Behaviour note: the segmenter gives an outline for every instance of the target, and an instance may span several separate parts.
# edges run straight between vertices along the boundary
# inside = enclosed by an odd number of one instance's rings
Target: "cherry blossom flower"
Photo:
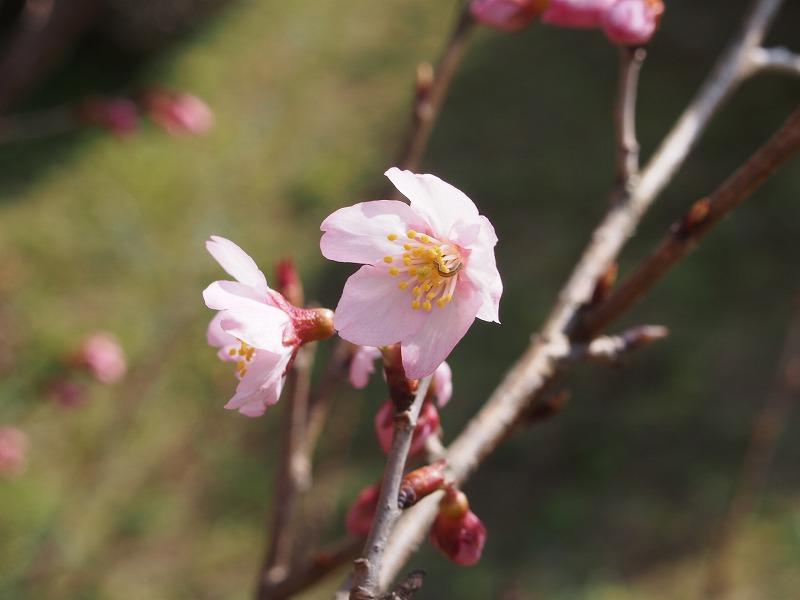
[[[329,260],[364,264],[347,282],[334,316],[334,325],[344,339],[356,344],[377,347],[401,343],[402,361],[407,378],[416,379],[432,373],[446,358],[476,318],[497,322],[502,282],[495,263],[494,250],[497,240],[493,227],[464,193],[433,175],[418,175],[392,167],[385,174],[410,201],[410,206],[400,201],[382,200],[361,203],[337,210],[322,223],[321,252]]]
[[[416,456],[424,450],[426,439],[440,430],[440,417],[436,406],[430,402],[425,402],[421,408],[413,434],[408,456]],[[377,439],[384,452],[388,454],[390,449],[394,432],[394,421],[395,407],[391,401],[386,401],[380,408],[374,419],[374,423]]]
[[[486,528],[477,516],[471,511],[466,497],[463,493],[452,488],[447,489],[439,507],[439,512],[432,527],[430,536],[432,544],[454,563],[464,566],[471,566],[477,563],[480,559],[487,535]]]
[[[212,320],[207,331],[207,340],[210,345],[219,349],[218,356],[223,360],[235,362],[239,382],[235,394],[225,406],[252,417],[260,416],[279,399],[286,373],[297,350],[304,343],[333,335],[331,310],[323,309],[303,309],[290,304],[277,292],[269,288],[265,277],[251,257],[233,242],[218,236],[212,236],[205,246],[218,262],[236,281],[215,281],[202,292],[208,308],[220,311]]]
[[[214,115],[211,109],[203,100],[189,93],[163,90],[151,90],[144,95],[143,102],[151,119],[170,135],[175,136],[193,136],[205,134],[214,127]]]
[[[595,28],[601,26],[604,15],[614,4],[618,0],[551,0],[549,5],[542,15],[541,19],[545,23],[558,26],[572,28]]]
[[[364,537],[369,533],[375,516],[379,499],[381,482],[364,488],[359,494],[347,513],[345,522],[347,531],[352,535],[359,537]]]
[[[547,6],[549,0],[472,0],[470,7],[470,12],[476,21],[486,26],[505,31],[517,31],[529,25]]]
[[[72,359],[77,366],[84,367],[95,378],[102,383],[111,384],[121,380],[127,371],[127,362],[124,351],[115,336],[108,332],[100,331],[89,335],[81,344]]]
[[[11,476],[20,474],[25,469],[27,457],[28,443],[27,435],[22,431],[14,427],[0,427],[0,476]]]
[[[602,22],[604,33],[612,42],[623,45],[636,46],[647,43],[655,32],[665,6],[661,0],[619,0],[604,14]]]

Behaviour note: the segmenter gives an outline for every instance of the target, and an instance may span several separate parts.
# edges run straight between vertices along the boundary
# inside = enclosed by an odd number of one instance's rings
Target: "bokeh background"
[[[199,292],[223,273],[202,247],[209,234],[225,235],[241,244],[269,274],[277,258],[294,257],[310,298],[333,307],[350,267],[326,263],[318,253],[318,223],[335,208],[373,198],[384,186],[381,175],[394,158],[406,122],[415,65],[436,57],[458,6],[453,1],[137,2],[111,0],[75,31],[54,42],[50,67],[37,68],[34,82],[3,108],[17,114],[75,102],[86,95],[161,86],[189,90],[208,101],[217,123],[210,135],[176,140],[149,123],[125,140],[88,128],[36,140],[2,143],[0,152],[0,425],[16,425],[30,436],[27,472],[0,482],[0,599],[248,599],[262,550],[282,420],[280,405],[258,420],[221,409],[235,382],[204,341],[208,312]],[[409,563],[430,573],[419,598],[700,599],[711,541],[730,499],[753,417],[774,385],[778,359],[800,283],[800,172],[795,161],[766,184],[630,314],[626,322],[668,325],[671,337],[634,357],[625,368],[579,367],[567,380],[573,399],[558,418],[512,437],[467,486],[473,507],[490,529],[484,558],[476,568],[456,568],[428,547]],[[471,42],[422,168],[458,185],[492,219],[499,234],[498,261],[506,286],[499,326],[478,323],[452,354],[456,398],[442,413],[446,442],[468,421],[540,324],[593,227],[606,209],[613,168],[611,113],[618,56],[601,34],[533,26],[517,35],[480,30]],[[650,213],[622,257],[623,272],[648,250],[690,201],[710,191],[776,129],[800,98],[799,80],[769,74],[748,82],[715,118],[690,160]],[[746,1],[670,1],[642,73],[638,125],[645,158],[670,126],[739,24]],[[735,599],[790,599],[800,587],[800,421],[791,416],[757,508],[738,538],[734,555]],[[305,500],[311,545],[343,534],[343,514],[359,489],[379,476],[383,460],[372,432],[372,418],[384,392],[377,381],[364,394],[342,389],[317,454],[315,495]],[[93,386],[89,402],[71,411],[52,403],[41,391],[61,357],[87,333],[98,328],[115,332],[130,357],[130,372],[118,386]],[[800,5],[788,2],[768,41],[797,46]],[[21,2],[2,2],[6,41]],[[307,598],[326,598],[342,577],[338,573]]]

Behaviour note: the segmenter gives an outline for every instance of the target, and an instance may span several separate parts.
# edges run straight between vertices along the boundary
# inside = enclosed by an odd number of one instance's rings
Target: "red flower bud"
[[[409,457],[416,456],[424,449],[425,442],[429,436],[439,430],[440,422],[438,411],[433,403],[425,402],[422,407],[415,427],[409,452]],[[388,453],[391,447],[394,428],[394,406],[391,401],[387,401],[381,407],[376,415],[374,424],[378,440],[384,452]]]
[[[304,303],[304,297],[302,284],[293,261],[291,258],[286,258],[279,261],[276,267],[277,289],[289,302],[296,306],[302,306]]]
[[[405,475],[400,486],[398,500],[398,506],[402,509],[412,506],[424,497],[437,490],[444,484],[445,478],[446,460],[440,460],[431,464],[415,470]]]
[[[439,512],[431,530],[431,543],[452,561],[463,566],[471,566],[477,563],[480,559],[487,535],[486,528],[480,520],[469,508],[468,502],[464,493],[449,487],[441,503]]]
[[[513,32],[528,26],[546,7],[549,0],[473,0],[470,6],[470,11],[474,19],[481,24],[500,30]]]
[[[660,18],[664,11],[664,5],[662,0],[618,0],[603,16],[603,29],[606,36],[614,43],[630,46],[638,46],[647,43],[656,31]]]
[[[205,134],[213,128],[214,122],[214,115],[210,107],[202,99],[187,93],[162,90],[151,90],[144,95],[143,102],[151,119],[165,130],[170,136],[188,136]]]
[[[381,482],[365,488],[361,491],[348,511],[346,518],[346,527],[348,532],[355,536],[362,537],[368,534],[372,525],[378,504]]]
[[[131,134],[137,129],[139,121],[139,111],[135,103],[127,97],[104,97],[99,96],[88,98],[76,107],[76,118],[84,123],[101,127],[120,137],[125,137]]]

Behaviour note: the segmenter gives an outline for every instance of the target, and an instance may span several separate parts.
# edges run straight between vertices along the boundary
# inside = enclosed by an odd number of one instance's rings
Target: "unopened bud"
[[[205,134],[213,128],[214,122],[214,115],[210,107],[201,99],[191,94],[185,92],[162,90],[151,90],[144,94],[143,103],[146,108],[151,119],[165,130],[171,136],[192,136]]]
[[[699,200],[695,201],[678,225],[673,234],[677,239],[686,239],[695,233],[698,227],[702,225],[709,215],[711,210],[711,202],[709,198],[702,198]]]
[[[346,527],[348,532],[355,536],[362,537],[367,535],[371,528],[378,505],[381,484],[379,483],[369,486],[361,491],[348,511],[346,518]]]
[[[617,280],[619,268],[617,262],[611,262],[601,276],[597,280],[590,303],[595,304],[599,303],[606,299]]]
[[[545,421],[551,418],[560,412],[568,402],[571,396],[569,390],[561,390],[547,397],[542,401],[536,403],[527,413],[525,421],[530,424]]]
[[[441,488],[445,480],[446,460],[440,460],[431,464],[408,473],[403,479],[400,486],[398,498],[398,504],[399,508],[404,509],[414,505],[424,497]]]
[[[0,476],[10,476],[17,475],[24,471],[27,459],[28,443],[27,435],[23,431],[13,427],[0,427]]]
[[[54,381],[48,385],[45,391],[48,398],[63,408],[75,408],[81,406],[86,402],[88,395],[85,386],[78,382],[65,378],[61,378]]]
[[[631,350],[640,348],[665,338],[669,335],[669,328],[659,325],[642,325],[626,330],[621,336],[625,345],[625,350]]]
[[[77,367],[84,368],[96,379],[102,383],[111,384],[121,380],[127,370],[127,361],[124,351],[115,336],[107,332],[101,331],[92,334],[86,338],[72,356],[70,362]]]
[[[77,119],[84,123],[101,127],[121,138],[129,136],[137,129],[139,122],[139,111],[137,106],[131,99],[122,97],[104,97],[98,96],[85,99],[76,107],[75,112]]]
[[[286,258],[279,261],[276,266],[277,290],[292,304],[299,307],[304,305],[304,297],[302,283],[298,275],[294,262],[291,258]]]
[[[416,72],[416,95],[418,99],[424,99],[428,97],[434,81],[435,77],[434,67],[428,62],[423,62],[418,64]]]
[[[385,377],[391,398],[397,411],[403,411],[408,409],[414,401],[415,395],[418,385],[418,380],[411,380],[406,377],[404,368],[402,363],[401,348],[400,344],[393,344],[393,345],[380,348],[383,357]]]
[[[333,324],[334,313],[330,309],[322,308],[317,308],[307,309],[294,307],[289,314],[296,332],[301,344],[327,339],[334,335],[336,331]]]
[[[440,414],[433,403],[425,402],[422,407],[413,432],[411,446],[409,452],[409,457],[418,455],[424,449],[426,440],[440,429]],[[394,430],[394,421],[395,411],[392,401],[387,401],[381,407],[376,415],[374,423],[377,438],[382,449],[388,454],[391,447]]]
[[[471,566],[477,563],[480,559],[487,535],[486,528],[477,516],[470,510],[466,497],[462,492],[449,487],[441,503],[439,511],[431,530],[431,540],[434,546],[453,562],[465,566]]]
[[[570,28],[593,28],[600,27],[604,16],[617,0],[551,0],[542,17],[543,22],[552,25]]]
[[[648,42],[655,32],[664,10],[663,0],[618,0],[613,6],[609,8],[603,16],[603,30],[608,39],[617,44],[629,46],[639,46]]]
[[[530,24],[548,5],[548,0],[473,0],[470,6],[471,15],[476,21],[486,26],[499,30],[512,32],[522,29]]]

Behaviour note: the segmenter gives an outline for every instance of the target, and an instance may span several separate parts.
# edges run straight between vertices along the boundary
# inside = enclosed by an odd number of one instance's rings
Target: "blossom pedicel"
[[[236,281],[215,281],[204,290],[203,294],[207,307],[220,311],[209,324],[207,338],[209,345],[220,349],[218,355],[222,360],[236,362],[236,372],[239,382],[235,394],[225,406],[252,417],[263,415],[267,407],[278,401],[287,369],[300,346],[308,342],[324,339],[333,335],[332,312],[327,309],[306,309],[293,306],[280,294],[268,286],[265,277],[251,257],[232,241],[212,235],[206,246],[209,252]]]
[[[410,206],[400,201],[382,200],[361,203],[336,211],[322,223],[321,252],[328,259],[365,265],[347,280],[334,317],[334,325],[344,339],[356,344],[377,347],[400,343],[406,376],[413,380],[429,375],[442,363],[476,318],[497,322],[502,282],[495,263],[494,250],[497,240],[493,227],[464,193],[433,175],[418,175],[392,167],[385,174],[410,201]]]
[[[505,31],[517,31],[529,25],[547,6],[549,0],[473,0],[470,5],[470,13],[475,20],[483,25]]]

